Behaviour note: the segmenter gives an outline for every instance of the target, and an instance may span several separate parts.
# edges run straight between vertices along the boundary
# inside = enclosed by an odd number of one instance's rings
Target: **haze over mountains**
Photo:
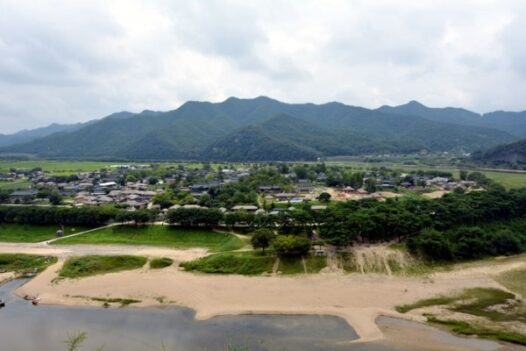
[[[144,111],[140,113],[120,112],[102,119],[76,125],[53,125],[48,127],[0,137],[0,154],[29,154],[41,157],[72,158],[96,158],[140,160],[227,160],[231,161],[266,160],[310,160],[326,156],[417,152],[421,150],[438,151],[464,150],[469,152],[515,141],[526,136],[526,112],[495,112],[482,115],[458,108],[429,108],[415,101],[396,107],[384,106],[377,109],[367,109],[334,102],[320,105],[312,104],[288,104],[265,97],[260,97],[253,99],[230,98],[219,103],[189,101],[176,110],[164,112]]]

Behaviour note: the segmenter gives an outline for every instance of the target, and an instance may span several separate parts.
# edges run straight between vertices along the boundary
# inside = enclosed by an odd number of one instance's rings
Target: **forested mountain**
[[[448,107],[444,108],[430,108],[416,101],[412,101],[406,104],[394,107],[388,106],[382,106],[377,111],[394,114],[417,116],[430,120],[458,124],[466,126],[472,126],[496,129],[520,137],[526,137],[526,111],[518,112],[511,112],[499,111],[482,114],[472,112],[465,109]]]
[[[518,168],[522,169],[526,168],[526,139],[524,139],[510,144],[500,145],[486,150],[473,153],[472,158],[474,161],[491,166],[497,166],[509,168]]]
[[[415,152],[423,149],[434,151],[466,150],[470,151],[515,140],[511,134],[491,128],[465,126],[451,123],[455,118],[444,121],[434,118],[415,115],[415,111],[387,113],[385,108],[374,110],[346,105],[334,102],[320,105],[312,104],[287,104],[265,97],[252,99],[230,98],[221,103],[199,102],[187,102],[176,110],[165,112],[144,111],[140,113],[120,112],[71,131],[62,131],[31,141],[1,148],[2,153],[22,153],[45,157],[141,159],[145,160],[180,159],[271,160],[314,159],[321,156]]]
[[[59,132],[68,131],[72,131],[77,130],[81,128],[90,122],[85,123],[69,124],[57,124],[55,123],[45,127],[28,130],[23,130],[16,133],[10,134],[0,134],[0,147],[13,145],[27,142]]]

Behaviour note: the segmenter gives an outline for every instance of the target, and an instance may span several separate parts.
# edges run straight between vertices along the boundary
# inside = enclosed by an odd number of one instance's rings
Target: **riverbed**
[[[6,307],[0,310],[0,338],[2,351],[58,351],[67,349],[64,342],[68,337],[84,331],[88,337],[83,350],[93,350],[103,345],[105,351],[135,351],[164,350],[168,351],[227,350],[229,345],[234,350],[245,350],[258,351],[269,350],[312,351],[316,350],[389,351],[413,351],[418,345],[391,344],[387,341],[363,343],[353,343],[358,337],[352,327],[342,318],[322,315],[243,315],[215,317],[207,320],[196,320],[194,310],[181,307],[143,308],[128,307],[124,308],[70,307],[50,305],[33,306],[30,302],[15,296],[14,290],[27,281],[15,280],[0,286],[0,299],[6,302]],[[459,338],[420,324],[382,317],[379,321],[380,325],[401,335],[413,330],[421,334],[424,340],[442,339],[454,349],[485,350],[489,351],[501,349],[495,342],[473,339]]]

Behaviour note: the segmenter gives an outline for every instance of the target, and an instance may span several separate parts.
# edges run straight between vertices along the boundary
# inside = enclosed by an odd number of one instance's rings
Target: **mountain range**
[[[74,125],[56,125],[0,137],[0,154],[30,154],[38,157],[59,158],[85,158],[139,160],[223,160],[227,161],[288,160],[309,160],[327,156],[352,155],[388,153],[408,153],[426,150],[434,152],[460,150],[469,152],[519,140],[526,137],[526,112],[495,112],[482,115],[460,108],[429,108],[415,101],[399,106],[383,106],[377,109],[370,109],[333,102],[319,105],[310,103],[302,104],[289,104],[265,97],[243,99],[233,98],[217,103],[189,101],[173,111],[161,112],[147,110],[140,113],[120,112],[101,119]]]

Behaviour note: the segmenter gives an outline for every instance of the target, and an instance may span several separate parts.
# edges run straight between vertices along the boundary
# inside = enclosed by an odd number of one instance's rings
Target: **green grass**
[[[302,262],[301,257],[281,257],[278,269],[278,271],[285,275],[292,274],[300,274],[305,273],[304,267]]]
[[[191,229],[169,226],[151,225],[149,226],[119,226],[101,229],[88,233],[70,238],[65,238],[52,243],[56,245],[83,244],[111,244],[163,246],[177,248],[190,248],[199,247],[206,248],[215,252],[230,251],[238,249],[244,246],[246,242],[232,234],[220,233],[205,229]]]
[[[189,271],[195,271],[204,273],[225,274],[257,275],[265,273],[271,273],[274,261],[274,257],[270,255],[264,255],[258,252],[241,252],[237,253],[222,253],[211,255],[195,260],[181,263],[180,266]]]
[[[124,298],[99,298],[93,297],[95,298],[91,298],[91,300],[99,302],[103,302],[103,306],[108,306],[111,304],[118,304],[122,307],[128,306],[128,305],[142,302],[143,301],[139,300]]]
[[[445,327],[452,332],[465,335],[475,335],[479,337],[503,341],[514,343],[522,345],[526,345],[526,335],[524,335],[517,333],[478,326],[464,321],[448,320],[444,320],[433,317],[428,317],[427,319],[430,323]]]
[[[172,265],[173,264],[173,260],[169,258],[165,257],[161,257],[163,258],[156,258],[151,260],[150,263],[150,268],[153,269],[161,269]]]
[[[13,182],[0,181],[0,190],[9,190],[24,189],[28,189],[30,188],[32,184],[28,181],[25,179],[18,179]]]
[[[147,261],[146,257],[124,255],[120,256],[104,256],[90,255],[92,256],[72,257],[67,259],[59,273],[59,277],[66,278],[79,278],[108,273],[137,269],[143,267]]]
[[[475,288],[471,289],[467,289],[460,297],[460,299],[469,302],[464,302],[452,308],[453,311],[464,313],[487,318],[494,321],[513,321],[517,320],[526,322],[526,316],[522,316],[513,312],[511,310],[504,313],[498,310],[490,309],[493,306],[506,304],[510,300],[515,299],[515,295],[503,290],[492,288]]]
[[[11,272],[22,273],[20,274],[29,273],[38,273],[57,261],[55,257],[21,254],[0,254],[0,273]]]
[[[524,298],[526,298],[526,269],[518,269],[520,270],[515,270],[503,273],[497,277],[497,281],[510,290],[520,295]]]
[[[31,169],[39,167],[45,171],[57,175],[63,175],[74,174],[78,172],[86,172],[99,170],[102,168],[108,168],[112,165],[119,164],[118,162],[104,162],[82,161],[65,161],[43,160],[38,160],[25,160],[21,161],[11,160],[0,160],[0,173],[7,172],[12,168],[21,169]]]
[[[0,242],[39,242],[55,238],[56,231],[60,228],[56,225],[42,225],[20,224],[0,224]],[[67,226],[63,229],[65,230],[65,235],[81,232],[90,229],[85,227],[71,226]]]
[[[443,305],[447,305],[452,303],[458,300],[458,297],[448,297],[443,296],[427,299],[421,300],[417,302],[412,304],[400,305],[395,307],[396,310],[401,313],[406,313],[410,311],[415,309],[434,306]]]
[[[307,270],[308,273],[318,273],[324,268],[327,266],[327,259],[326,257],[318,256],[312,256],[312,255],[305,258]]]

